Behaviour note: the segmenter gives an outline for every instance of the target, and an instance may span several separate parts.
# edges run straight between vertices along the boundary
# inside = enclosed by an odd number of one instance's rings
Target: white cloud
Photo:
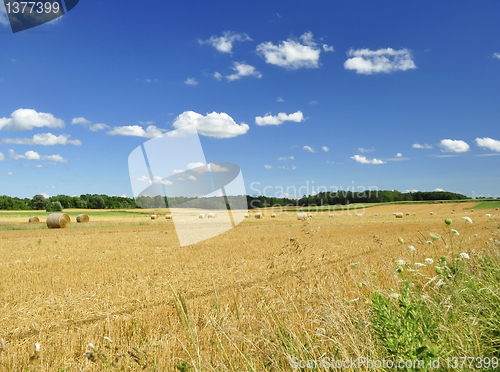
[[[396,71],[405,71],[409,69],[415,69],[416,66],[408,49],[395,50],[391,48],[387,48],[374,51],[367,49],[361,49],[355,50],[351,49],[348,53],[349,59],[345,61],[344,65],[345,69],[352,70],[356,70],[357,74],[390,73]]]
[[[205,136],[216,138],[230,138],[245,134],[249,130],[249,126],[243,123],[239,125],[236,123],[232,117],[225,113],[219,113],[213,112],[204,116],[192,111],[185,111],[174,120],[173,127],[182,131],[186,130],[191,126],[196,126],[198,133]],[[169,132],[167,135],[173,136],[178,135],[178,133]]]
[[[318,103],[318,101],[317,100],[313,100],[308,103],[312,105],[317,105]]]
[[[77,117],[72,119],[72,125],[79,124],[84,125],[88,125],[92,123],[92,122],[88,120],[83,117]]]
[[[59,155],[53,155],[43,156],[34,151],[27,151],[24,155],[16,154],[14,150],[10,149],[9,152],[10,157],[15,160],[21,159],[34,160],[49,160],[57,162],[62,162],[66,163],[67,161],[62,157],[58,154]]]
[[[3,161],[5,158],[4,154],[0,152],[0,161]]]
[[[145,182],[151,184],[154,182],[156,184],[172,185],[173,184],[171,181],[167,180],[162,180],[161,177],[157,176],[154,177],[153,182],[152,182],[150,178],[146,176],[142,176],[136,179],[138,181]],[[123,195],[122,196],[123,198]]]
[[[288,115],[285,113],[280,113],[274,117],[269,113],[263,117],[257,116],[255,119],[255,123],[260,126],[271,125],[279,125],[285,122],[285,121],[302,122],[304,119],[303,115],[301,111],[296,112]]]
[[[96,124],[90,125],[89,129],[94,132],[96,131],[108,129],[111,127],[107,125],[102,123],[98,123]]]
[[[486,148],[493,151],[500,152],[500,141],[485,137],[486,138],[476,138],[476,144],[480,147]]]
[[[194,78],[187,78],[185,82],[183,82],[187,85],[191,85],[193,86],[198,85],[198,81],[193,77]]]
[[[253,41],[246,33],[240,34],[228,31],[225,31],[221,37],[211,36],[207,41],[199,40],[199,44],[211,44],[217,50],[222,53],[232,53],[233,42]]]
[[[18,131],[31,130],[35,128],[47,127],[52,128],[64,128],[64,121],[60,119],[55,118],[52,114],[39,112],[31,109],[18,109],[12,113],[10,118],[0,118],[0,130],[4,129],[14,131]]]
[[[5,138],[1,141],[4,143],[14,144],[31,145],[41,145],[45,146],[60,145],[72,144],[77,146],[81,145],[81,140],[69,140],[70,135],[61,135],[57,136],[50,133],[42,133],[40,134],[36,134],[31,138]]]
[[[209,166],[210,171],[213,172],[227,172],[230,170],[227,168],[223,167],[218,164],[212,163],[210,163]]]
[[[493,53],[493,57],[499,59],[500,59],[500,53]]]
[[[278,97],[277,100],[277,102],[284,102],[283,98],[282,97]]]
[[[196,162],[194,163],[188,163],[187,165],[187,169],[191,169],[201,167],[207,165],[204,163],[200,162]]]
[[[312,153],[314,153],[317,151],[313,150],[315,149],[311,147],[306,145],[306,146],[303,147],[303,149],[308,151]]]
[[[324,152],[329,152],[329,148],[327,146],[323,146],[322,149]]]
[[[192,181],[196,181],[196,177],[192,175],[189,175],[187,178],[187,179]]]
[[[466,142],[459,140],[443,139],[440,143],[443,152],[452,152],[461,153],[469,151],[470,147]]]
[[[427,144],[421,145],[418,143],[416,143],[412,145],[413,148],[420,149],[432,149],[432,146]]]
[[[295,160],[294,157],[295,156],[290,156],[288,157],[281,157],[276,160],[282,161],[293,160]]]
[[[265,166],[264,164],[265,169],[273,169],[273,166],[271,165],[266,164]]]
[[[359,163],[366,164],[384,164],[387,163],[383,161],[378,159],[367,159],[365,156],[355,155],[354,156],[350,158],[352,159]]]
[[[444,190],[440,188],[437,188],[433,190],[435,191],[439,191],[440,192],[444,191]]]
[[[256,51],[264,57],[267,63],[290,69],[307,68],[318,68],[321,50],[313,39],[313,34],[310,32],[306,32],[300,37],[300,41],[289,39],[276,46],[271,42],[265,42],[258,45]]]
[[[402,158],[402,154],[401,153],[397,153],[396,156],[396,158]]]
[[[279,169],[288,170],[294,170],[298,168],[295,166],[290,167],[292,168],[287,168],[284,166],[278,166]]]
[[[152,138],[160,136],[165,130],[157,127],[153,125],[148,126],[145,131],[140,125],[134,125],[128,126],[115,127],[110,131],[106,133],[110,135],[133,136],[147,138]]]
[[[373,152],[376,150],[373,147],[368,149],[362,148],[358,148],[358,151],[361,153]]]
[[[332,52],[334,51],[334,47],[332,46],[328,46],[327,44],[323,44],[322,46],[324,51],[327,52]]]
[[[236,72],[235,73],[231,75],[226,76],[226,78],[230,81],[238,80],[242,77],[247,76],[254,76],[260,79],[263,76],[252,66],[244,63],[234,62],[232,69]]]
[[[102,123],[93,124],[93,122],[86,119],[87,118],[82,117],[72,118],[72,125],[79,124],[77,125],[82,125],[89,128],[92,131],[96,131],[108,129],[111,127],[107,125]]]
[[[50,198],[50,196],[44,192],[40,193],[40,195],[41,195],[46,199]]]
[[[221,80],[222,76],[223,75],[218,72],[215,72],[213,76],[218,80]]]

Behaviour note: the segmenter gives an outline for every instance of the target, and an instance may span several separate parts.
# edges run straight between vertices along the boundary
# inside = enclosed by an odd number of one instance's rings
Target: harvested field
[[[272,219],[247,219],[235,228],[214,238],[182,248],[178,245],[173,220],[150,221],[151,210],[139,215],[126,213],[108,216],[103,212],[85,211],[92,220],[87,224],[73,224],[68,229],[50,230],[30,225],[24,215],[0,213],[0,304],[0,337],[6,340],[9,353],[0,354],[0,364],[17,371],[28,368],[35,341],[42,344],[40,365],[47,371],[65,368],[101,371],[99,364],[83,356],[90,342],[103,351],[108,342],[102,337],[108,337],[123,353],[135,347],[152,355],[160,366],[172,367],[183,361],[200,370],[199,363],[214,366],[224,361],[224,354],[213,350],[213,344],[225,345],[231,355],[238,355],[234,346],[247,351],[266,341],[256,329],[272,333],[272,318],[261,318],[259,311],[302,296],[312,301],[311,286],[337,294],[339,300],[352,301],[363,296],[365,290],[357,284],[368,280],[365,273],[376,272],[378,286],[397,287],[397,281],[392,274],[395,259],[410,259],[422,262],[427,257],[448,253],[445,246],[431,247],[423,242],[419,234],[433,232],[448,236],[444,220],[454,208],[454,227],[464,235],[464,244],[481,248],[480,241],[489,240],[494,220],[500,218],[499,211],[491,210],[492,218],[485,217],[485,210],[474,216],[472,225],[460,218],[469,206],[461,204],[407,206],[403,210],[419,215],[395,219],[391,213],[399,210],[398,206],[381,206],[368,209],[363,217],[340,215],[328,219],[328,212],[314,216],[313,220],[299,221],[295,212]],[[115,364],[139,369],[137,360],[121,358]],[[257,349],[262,359],[281,357],[271,350]],[[189,312],[192,335],[188,329],[179,306]],[[372,345],[359,341],[357,353],[367,352]],[[410,254],[406,249],[407,245],[415,246],[416,252]],[[302,316],[298,313],[286,315],[297,320]],[[198,222],[199,213],[193,210],[193,221]],[[314,329],[314,324],[304,324],[305,329]],[[236,344],[228,343],[222,336],[231,338]],[[432,267],[422,269],[432,276]],[[217,327],[225,327],[222,334],[216,332]],[[404,245],[398,243],[398,237],[404,239]],[[242,357],[239,369],[246,365]],[[9,228],[23,226],[23,231]],[[244,342],[240,339],[243,335],[249,338]],[[430,216],[429,210],[438,215]]]

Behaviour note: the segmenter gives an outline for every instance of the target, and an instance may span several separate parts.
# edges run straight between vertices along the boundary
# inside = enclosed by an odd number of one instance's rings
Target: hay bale
[[[435,213],[431,212],[430,211],[430,215],[433,215]]]
[[[374,216],[378,216],[378,213],[375,213]]]
[[[314,216],[310,213],[306,216],[310,219],[314,218],[312,217]]]
[[[51,213],[47,218],[46,222],[49,229],[60,228],[68,228],[70,224],[71,221],[69,216],[65,213]]]
[[[412,214],[415,216],[418,214],[416,213]]]
[[[77,223],[88,223],[89,221],[89,216],[85,214],[81,214],[79,215],[78,215],[76,219],[77,221]]]
[[[301,213],[297,213],[297,219],[300,220],[307,220],[307,214],[302,212]]]
[[[199,214],[199,219],[204,219],[205,217],[205,215],[203,214]]]
[[[405,214],[408,216],[411,214],[408,212]]]
[[[33,216],[29,219],[29,223],[39,223],[40,221],[38,217],[34,216]]]
[[[488,217],[492,217],[492,215],[491,214],[487,214],[484,216]]]
[[[249,214],[245,214],[244,217],[245,218],[249,218]]]
[[[256,219],[262,219],[264,217],[264,213],[256,213],[255,216]]]
[[[334,216],[334,214],[329,214],[328,217],[333,218]]]
[[[474,209],[471,209],[471,212],[474,212]]]
[[[276,214],[271,214],[271,218],[276,218]]]
[[[208,215],[208,219],[214,219],[218,216],[214,213],[209,213]]]
[[[166,217],[166,219],[172,219],[172,215],[171,214],[167,214]]]
[[[403,218],[403,213],[396,213],[395,216],[397,218]]]
[[[151,219],[154,220],[158,218],[158,216],[153,214],[152,216],[151,214]]]

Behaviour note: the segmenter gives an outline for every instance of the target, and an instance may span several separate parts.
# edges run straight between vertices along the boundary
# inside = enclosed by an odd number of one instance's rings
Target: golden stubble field
[[[370,287],[397,288],[398,284],[392,273],[398,258],[422,263],[424,258],[449,253],[448,247],[438,242],[432,247],[424,242],[432,231],[450,239],[449,230],[443,221],[447,216],[454,219],[453,227],[461,233],[454,241],[468,247],[470,254],[479,253],[493,230],[492,219],[500,217],[498,211],[478,210],[473,212],[465,210],[475,204],[396,205],[368,208],[361,217],[344,214],[329,218],[327,213],[304,222],[296,220],[295,213],[271,219],[269,210],[263,220],[254,220],[253,215],[235,228],[217,237],[183,248],[179,246],[172,221],[162,218],[152,221],[148,216],[108,217],[103,214],[93,217],[90,209],[91,223],[78,226],[73,220],[70,229],[47,230],[33,227],[23,230],[8,230],[6,226],[26,226],[27,218],[0,214],[0,322],[0,339],[5,339],[5,350],[0,352],[0,370],[86,371],[113,370],[235,370],[290,369],[283,366],[288,357],[279,346],[276,333],[284,327],[297,336],[322,331],[332,335],[325,342],[337,344],[340,355],[361,354],[370,350],[370,345],[349,337],[349,312],[356,312],[359,301]],[[392,212],[411,213],[402,219],[394,219]],[[462,220],[461,216],[469,216],[475,221],[472,225]],[[35,354],[33,350],[35,342],[40,342],[40,353]],[[414,245],[416,252],[407,252],[407,245]],[[484,217],[487,212],[493,214],[493,218]],[[404,238],[404,244],[398,243],[398,237]]]

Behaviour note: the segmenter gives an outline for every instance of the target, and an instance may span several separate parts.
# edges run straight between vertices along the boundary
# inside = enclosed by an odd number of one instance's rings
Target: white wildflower
[[[454,229],[451,229],[451,232],[455,235],[460,235],[458,231]]]
[[[472,224],[473,222],[470,217],[464,216],[466,217],[462,217],[462,219]]]
[[[432,258],[426,258],[424,261],[424,263],[428,265],[432,265],[434,261],[433,260]]]
[[[402,266],[406,264],[406,261],[402,260],[397,260],[395,261],[397,265]]]
[[[387,297],[394,299],[398,299],[400,295],[398,294],[400,293],[392,293]]]
[[[417,262],[418,263],[414,263],[414,266],[419,267],[423,267],[427,265],[421,263]]]
[[[411,245],[407,247],[407,250],[411,252],[414,252],[415,251],[415,247]]]
[[[466,253],[460,253],[460,258],[465,259],[470,259],[470,256]]]

